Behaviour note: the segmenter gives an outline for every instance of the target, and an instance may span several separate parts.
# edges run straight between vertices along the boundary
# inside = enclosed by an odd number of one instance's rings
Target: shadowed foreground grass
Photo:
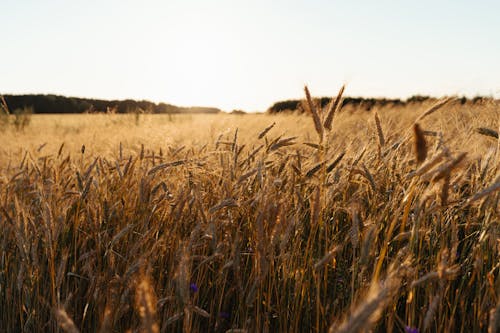
[[[500,157],[498,135],[498,105],[489,105],[477,110],[463,109],[451,100],[419,110],[380,110],[376,113],[339,111],[334,105],[322,112],[309,100],[310,116],[285,115],[213,116],[132,119],[116,116],[76,116],[65,118],[35,117],[23,133],[7,127],[1,135],[0,158],[0,331],[80,331],[205,332],[289,332],[326,331],[339,332],[384,331],[496,332],[500,325],[499,239],[500,227]]]

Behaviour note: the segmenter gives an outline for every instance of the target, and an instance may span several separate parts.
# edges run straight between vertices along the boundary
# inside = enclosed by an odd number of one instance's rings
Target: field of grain
[[[492,100],[479,105],[460,104],[454,99],[369,111],[343,109],[334,104],[321,111],[309,100],[309,114],[253,115],[113,115],[31,116],[24,126],[14,126],[14,116],[2,116],[0,134],[0,332],[58,332],[319,332],[498,332],[500,325],[500,241],[500,153],[499,148],[500,106]]]

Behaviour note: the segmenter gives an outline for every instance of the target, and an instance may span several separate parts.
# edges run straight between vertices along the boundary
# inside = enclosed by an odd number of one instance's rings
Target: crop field
[[[498,332],[500,328],[500,139],[500,105],[491,99],[474,104],[447,99],[367,110],[340,107],[341,93],[322,111],[306,92],[305,114],[187,115],[105,114],[0,116],[0,332],[447,332]]]

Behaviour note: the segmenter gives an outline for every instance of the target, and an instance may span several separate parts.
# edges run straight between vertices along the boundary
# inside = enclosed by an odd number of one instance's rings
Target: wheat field
[[[368,111],[340,108],[342,91],[324,111],[319,108],[306,90],[306,114],[190,115],[111,115],[31,116],[24,126],[13,126],[13,116],[2,116],[0,140],[0,331],[10,332],[398,332],[498,332],[500,328],[500,239],[500,142],[498,138],[500,107],[495,101],[463,105],[454,99]]]

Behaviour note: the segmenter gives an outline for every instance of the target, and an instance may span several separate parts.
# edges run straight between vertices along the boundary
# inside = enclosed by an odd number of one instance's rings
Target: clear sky
[[[0,0],[0,93],[47,93],[108,99],[135,98],[186,106],[191,105],[214,106],[228,111],[237,108],[249,111],[264,110],[277,100],[303,97],[303,84],[308,84],[314,95],[334,95],[343,83],[347,84],[346,94],[351,96],[406,97],[416,94],[437,95],[455,94],[472,96],[478,94],[500,96],[500,0],[375,1],[279,0],[133,0]]]

